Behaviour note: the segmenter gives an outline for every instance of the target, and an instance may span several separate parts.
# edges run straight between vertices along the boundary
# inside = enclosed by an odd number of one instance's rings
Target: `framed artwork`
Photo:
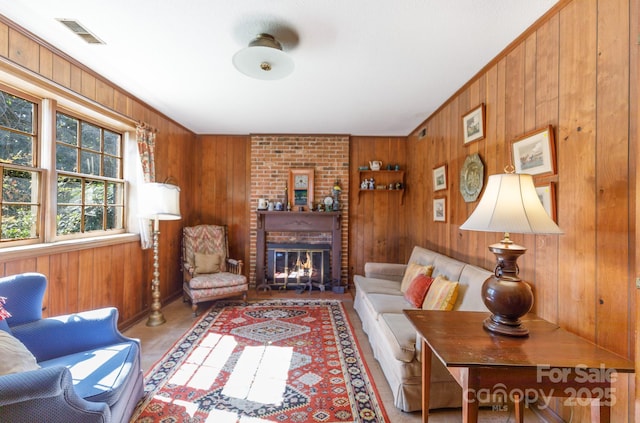
[[[551,125],[544,128],[536,130],[516,139],[512,143],[512,151],[513,161],[516,173],[520,173],[533,175],[544,174],[555,174],[555,151],[553,129]]]
[[[549,215],[554,222],[557,222],[556,210],[555,191],[555,184],[552,182],[545,184],[536,186],[536,191],[541,202],[548,215]]]
[[[295,168],[289,170],[288,195],[289,196],[288,200],[292,210],[295,211],[310,211],[314,200],[314,168]]]
[[[442,164],[437,166],[433,170],[433,186],[435,191],[443,190],[447,188],[447,164]]]
[[[482,103],[465,114],[462,119],[464,139],[464,144],[466,144],[483,139],[485,136],[485,104]]]
[[[437,222],[446,222],[446,197],[442,197],[440,198],[434,198],[433,203],[433,220]]]

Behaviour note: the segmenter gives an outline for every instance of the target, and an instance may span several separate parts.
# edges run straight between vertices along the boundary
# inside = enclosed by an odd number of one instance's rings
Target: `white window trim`
[[[135,136],[135,125],[133,121],[51,82],[36,74],[16,68],[16,74],[24,75],[24,78],[5,71],[6,63],[0,63],[0,82],[33,96],[41,99],[39,106],[39,150],[40,160],[39,167],[46,169],[43,173],[41,242],[22,245],[0,246],[0,260],[16,259],[124,243],[139,240],[139,228],[137,214],[136,179],[136,167],[139,161]],[[56,240],[56,216],[57,210],[55,177],[56,173],[55,160],[55,111],[58,105],[74,113],[91,118],[106,127],[123,133],[122,153],[123,157],[123,178],[125,182],[125,204],[124,231],[112,234],[89,235],[72,239]],[[46,148],[45,143],[51,144]]]

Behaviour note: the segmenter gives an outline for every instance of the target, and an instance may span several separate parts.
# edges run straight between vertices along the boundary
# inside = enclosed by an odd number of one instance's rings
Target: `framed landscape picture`
[[[465,114],[462,119],[464,139],[464,144],[466,144],[483,139],[485,136],[485,105],[482,103]]]
[[[447,164],[437,165],[433,170],[433,186],[435,191],[443,190],[447,188]]]
[[[553,129],[550,125],[527,134],[513,141],[512,148],[513,161],[516,173],[535,175],[542,174],[555,174],[555,154]]]
[[[436,222],[446,222],[446,200],[445,196],[440,198],[435,198],[433,201],[433,220]]]

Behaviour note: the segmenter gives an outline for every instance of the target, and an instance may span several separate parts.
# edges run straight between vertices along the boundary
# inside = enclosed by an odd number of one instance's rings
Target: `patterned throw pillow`
[[[195,253],[195,272],[199,274],[206,274],[217,273],[221,271],[222,256],[219,254],[211,254]]]
[[[407,291],[412,282],[418,274],[422,274],[426,276],[431,276],[433,270],[433,266],[431,265],[426,266],[411,262],[408,265],[406,269],[402,280],[400,289],[403,294]]]
[[[405,299],[415,307],[421,307],[429,289],[431,285],[434,280],[432,277],[421,274],[418,274],[411,283],[404,295]]]
[[[458,282],[448,281],[445,276],[439,275],[434,280],[429,289],[422,305],[422,309],[429,310],[443,310],[448,311],[452,310],[458,295]]]
[[[5,302],[6,304],[6,297],[0,297],[0,321],[5,319],[11,317],[11,315],[4,307]]]

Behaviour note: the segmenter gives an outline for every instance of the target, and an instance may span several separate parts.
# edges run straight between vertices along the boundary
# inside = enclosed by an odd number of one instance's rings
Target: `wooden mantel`
[[[312,232],[331,233],[331,275],[332,283],[340,282],[341,276],[341,255],[342,251],[341,236],[341,212],[299,212],[277,211],[257,211],[257,240],[256,275],[256,287],[265,287],[266,233],[271,232]]]

